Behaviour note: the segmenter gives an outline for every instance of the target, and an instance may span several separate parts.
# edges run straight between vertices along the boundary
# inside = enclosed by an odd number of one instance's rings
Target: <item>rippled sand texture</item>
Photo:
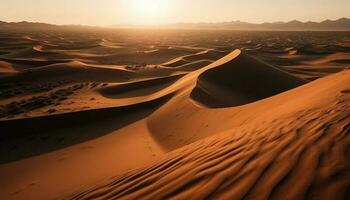
[[[287,109],[275,114],[265,115],[265,119],[253,119],[243,124],[225,132],[196,142],[172,152],[164,158],[144,168],[132,171],[124,175],[115,178],[104,185],[74,195],[69,199],[89,199],[93,198],[110,199],[306,199],[348,199],[350,181],[349,166],[350,97],[350,73],[346,72],[315,82],[282,95],[274,97],[266,101],[267,104],[274,104],[280,100],[284,100],[281,107]],[[319,92],[319,85],[327,87],[325,91]],[[293,96],[293,101],[287,100]],[[306,95],[300,98],[300,94]],[[298,101],[297,106],[294,101]]]
[[[45,32],[26,31],[16,32],[0,30],[0,199],[44,199],[274,199],[349,199],[350,191],[350,70],[350,40],[348,32],[256,32],[169,30],[115,30],[82,28],[77,30],[56,29]]]

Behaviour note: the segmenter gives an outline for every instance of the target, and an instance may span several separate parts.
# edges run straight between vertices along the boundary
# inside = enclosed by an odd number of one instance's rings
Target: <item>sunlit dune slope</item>
[[[263,114],[258,113],[241,124],[216,135],[185,146],[167,155],[162,159],[143,168],[131,171],[92,189],[71,195],[68,199],[209,199],[337,199],[347,199],[350,180],[349,170],[350,166],[348,161],[349,157],[350,105],[350,72],[346,71],[329,77],[321,79],[298,88],[268,99],[260,103],[260,107],[267,107]],[[215,111],[226,115],[234,110],[228,109]],[[197,124],[193,124],[193,133],[195,132]],[[247,109],[258,108],[258,104]],[[238,118],[236,115],[230,118]],[[163,132],[172,131],[168,129]]]
[[[169,87],[159,92],[163,95],[173,91],[178,91],[176,95],[164,105],[155,111],[147,120],[149,128],[153,136],[164,149],[171,150],[178,148],[230,128],[235,125],[240,124],[259,114],[263,114],[269,109],[269,106],[259,106],[263,103],[256,100],[262,99],[298,86],[307,82],[305,81],[280,71],[272,67],[246,55],[238,50],[236,50],[217,61],[205,67],[190,73]],[[223,81],[208,90],[207,88],[200,88],[198,84],[201,80],[201,76],[208,76],[214,81],[219,79]],[[243,107],[234,107],[232,112],[224,114],[215,109],[208,109],[208,107],[230,107],[237,104]],[[240,88],[240,83],[246,84],[255,90],[246,87]],[[212,74],[212,71],[219,71],[221,74]],[[212,82],[207,82],[205,86],[212,86]],[[257,101],[255,104],[248,104],[253,101]],[[255,70],[260,73],[254,73]],[[203,95],[204,91],[206,95]],[[263,94],[260,96],[256,95]]]

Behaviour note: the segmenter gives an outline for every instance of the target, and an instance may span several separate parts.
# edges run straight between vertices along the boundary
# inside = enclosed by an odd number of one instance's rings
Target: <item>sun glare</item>
[[[170,2],[170,0],[132,0],[132,9],[134,14],[133,14],[137,19],[139,24],[148,23],[156,23],[160,20],[158,19],[164,17],[169,11],[171,7]]]

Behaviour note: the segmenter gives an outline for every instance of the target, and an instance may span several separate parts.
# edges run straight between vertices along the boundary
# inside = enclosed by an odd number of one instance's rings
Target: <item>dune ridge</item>
[[[295,77],[276,68],[246,55],[241,52],[239,56],[219,67],[210,69],[200,75],[195,88],[191,93],[191,97],[198,102],[209,107],[223,107],[236,106],[256,101],[288,90],[299,86],[306,83],[305,80]]]

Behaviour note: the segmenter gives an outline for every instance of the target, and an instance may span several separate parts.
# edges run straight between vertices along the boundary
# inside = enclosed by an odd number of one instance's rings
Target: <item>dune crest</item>
[[[191,94],[192,98],[203,105],[210,107],[223,107],[236,106],[249,103],[268,97],[272,96],[299,86],[308,82],[304,80],[282,71],[272,66],[262,62],[239,51],[239,55],[232,60],[218,67],[210,69],[202,73],[198,78],[196,86]]]

